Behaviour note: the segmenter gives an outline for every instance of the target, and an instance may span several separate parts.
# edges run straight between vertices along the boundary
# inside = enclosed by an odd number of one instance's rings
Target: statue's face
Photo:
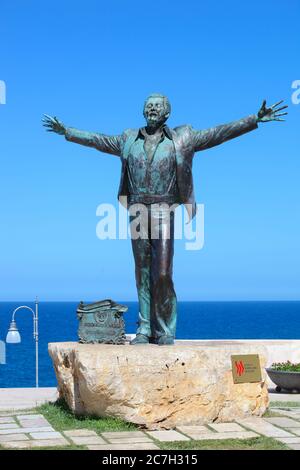
[[[160,97],[150,97],[146,102],[144,108],[144,116],[146,120],[148,125],[151,126],[164,123],[167,119],[169,117],[169,113],[166,108],[164,103],[164,99]]]

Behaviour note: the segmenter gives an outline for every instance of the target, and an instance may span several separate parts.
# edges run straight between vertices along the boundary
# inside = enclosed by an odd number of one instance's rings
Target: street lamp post
[[[32,312],[33,316],[33,336],[35,341],[36,357],[36,387],[39,387],[38,364],[38,299],[36,299],[35,304],[35,311],[31,308],[25,305],[17,307],[13,312],[12,318],[8,332],[6,338],[6,343],[16,344],[21,342],[21,337],[16,324],[15,317],[16,312],[21,309],[26,309]]]

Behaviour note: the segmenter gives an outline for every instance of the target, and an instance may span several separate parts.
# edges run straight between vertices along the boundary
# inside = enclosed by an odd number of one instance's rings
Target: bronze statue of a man
[[[230,123],[203,130],[195,130],[189,124],[172,129],[165,125],[172,109],[167,97],[159,94],[152,94],[145,100],[143,112],[147,125],[139,129],[127,129],[121,135],[112,136],[79,130],[74,128],[67,127],[55,117],[45,116],[43,122],[48,131],[64,135],[67,140],[97,149],[103,152],[121,157],[122,167],[118,197],[126,196],[129,209],[134,204],[144,204],[147,212],[147,236],[132,239],[132,245],[135,262],[135,272],[139,303],[139,325],[136,337],[130,344],[155,343],[159,345],[174,344],[176,321],[176,298],[172,277],[172,269],[174,246],[174,212],[169,212],[164,208],[178,204],[184,204],[191,219],[195,216],[196,208],[193,186],[192,165],[194,153],[213,147],[257,128],[258,122],[281,121],[286,112],[279,113],[288,106],[280,107],[282,100],[267,108],[265,99],[258,113]]]

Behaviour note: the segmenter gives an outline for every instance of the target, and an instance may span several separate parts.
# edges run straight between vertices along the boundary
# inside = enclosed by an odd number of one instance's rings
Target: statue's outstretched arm
[[[287,105],[277,108],[283,101],[276,103],[269,108],[266,107],[266,101],[265,99],[258,113],[249,116],[245,118],[222,125],[199,131],[193,130],[194,146],[195,151],[204,150],[213,147],[229,140],[240,136],[257,128],[258,127],[257,122],[279,121],[284,121],[279,117],[287,114],[286,112],[282,113],[278,112],[288,107]]]
[[[55,117],[44,115],[43,124],[49,132],[54,132],[61,135],[65,136],[66,140],[87,146],[92,147],[100,151],[118,156],[121,156],[121,135],[113,136],[108,136],[103,134],[90,132],[67,127],[60,121]]]

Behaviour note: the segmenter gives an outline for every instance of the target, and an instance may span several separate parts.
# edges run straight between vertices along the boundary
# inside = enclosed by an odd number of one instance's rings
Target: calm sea
[[[256,302],[178,302],[178,315],[177,338],[184,339],[300,339],[300,301],[288,302]],[[40,386],[56,386],[56,381],[51,362],[47,352],[47,342],[68,341],[77,341],[77,323],[76,314],[77,302],[40,302],[39,307],[39,363]],[[23,340],[20,344],[6,346],[6,365],[0,365],[0,387],[31,387],[35,385],[35,351],[32,333],[32,320],[30,312],[25,310],[17,312],[16,320]],[[22,304],[22,302],[0,302],[0,340],[5,340],[13,309]],[[130,307],[124,316],[126,323],[126,333],[135,333],[138,308],[137,302],[119,302]],[[34,304],[27,303],[27,305],[34,307]]]

